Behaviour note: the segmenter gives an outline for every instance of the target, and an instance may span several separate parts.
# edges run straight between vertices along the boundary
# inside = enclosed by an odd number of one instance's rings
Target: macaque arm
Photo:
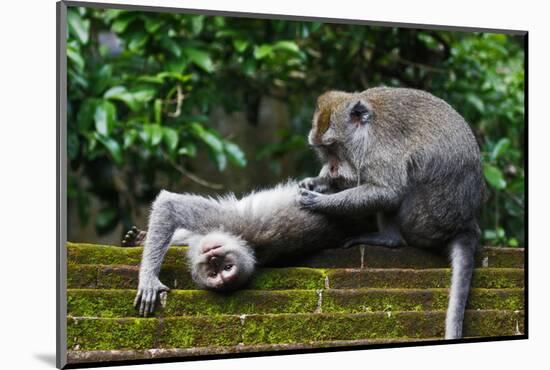
[[[349,216],[355,214],[363,214],[374,213],[382,211],[390,211],[396,209],[399,205],[401,201],[401,195],[390,187],[385,187],[369,184],[365,184],[332,194],[322,194],[304,189],[300,190],[299,202],[304,208],[332,215],[341,216]]]
[[[170,290],[158,279],[161,266],[174,232],[179,228],[190,230],[195,230],[201,227],[205,222],[210,221],[219,215],[219,207],[217,202],[203,197],[183,194],[178,194],[162,191],[153,204],[139,272],[139,282],[138,291],[134,303],[139,309],[141,315],[146,315],[153,312],[158,292]]]

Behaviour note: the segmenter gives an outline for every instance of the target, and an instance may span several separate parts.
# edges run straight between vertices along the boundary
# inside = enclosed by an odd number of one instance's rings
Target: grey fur
[[[288,182],[274,188],[251,193],[239,200],[232,194],[218,198],[210,198],[189,194],[178,194],[162,191],[153,203],[140,269],[138,290],[134,305],[140,309],[140,314],[146,315],[154,310],[158,292],[169,290],[158,278],[161,265],[170,242],[190,244],[188,257],[194,281],[201,287],[217,290],[235,289],[241,286],[250,278],[256,266],[324,248],[334,247],[358,230],[355,223],[347,219],[334,219],[330,216],[304,209],[298,204],[299,188],[296,182]],[[209,279],[208,273],[217,272],[217,277]],[[229,272],[220,268],[227,264]],[[213,263],[211,256],[217,258]],[[227,274],[223,279],[220,274]]]
[[[395,247],[406,245],[447,250],[452,264],[452,284],[446,326],[446,338],[461,338],[463,315],[470,287],[474,254],[479,241],[478,216],[483,196],[484,188],[479,148],[471,129],[461,116],[445,102],[424,91],[399,88],[372,88],[360,93],[329,92],[319,97],[309,141],[325,163],[317,178],[308,178],[301,183],[300,202],[304,208],[332,216],[351,215],[358,217],[374,213],[378,214],[379,232],[348,239],[346,246],[362,243]]]

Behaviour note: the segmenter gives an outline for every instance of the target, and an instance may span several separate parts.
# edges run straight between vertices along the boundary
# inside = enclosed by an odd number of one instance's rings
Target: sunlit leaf
[[[67,21],[70,33],[74,35],[82,44],[87,44],[89,37],[89,31],[90,21],[87,19],[83,19],[77,11],[73,9],[69,9],[67,15]]]
[[[282,40],[284,41],[279,41],[274,44],[273,43],[272,49],[278,51],[284,51],[292,53],[297,53],[301,50],[300,49],[297,44],[293,41],[288,41]]]
[[[257,59],[262,59],[272,54],[273,50],[272,46],[267,44],[262,44],[264,45],[257,46],[255,47],[254,52],[254,57]]]
[[[509,138],[501,138],[494,147],[491,153],[491,160],[493,161],[500,157],[507,151],[510,146],[511,142]]]
[[[111,132],[115,124],[116,118],[116,107],[110,102],[106,100],[98,102],[95,108],[94,118],[96,131],[100,134],[104,136],[108,136]]]
[[[123,162],[122,153],[120,146],[116,140],[111,137],[106,137],[99,135],[95,135],[96,139],[106,148],[114,160],[116,164],[120,166]]]
[[[208,52],[193,48],[187,47],[183,49],[183,53],[191,62],[207,72],[213,72],[214,68],[214,65],[210,56]]]
[[[168,147],[170,151],[174,151],[177,147],[178,145],[179,137],[177,132],[175,129],[168,127],[164,127],[163,130],[163,140]]]
[[[240,53],[241,53],[246,50],[249,44],[246,40],[239,39],[235,39],[234,41],[233,39],[233,45],[235,49],[236,50]]]
[[[506,182],[502,173],[500,169],[492,165],[488,164],[483,164],[483,170],[485,178],[493,188],[501,190],[506,188]]]
[[[227,141],[225,141],[224,146],[225,152],[230,162],[237,166],[241,167],[245,167],[247,163],[247,161],[244,153],[240,148],[239,146],[231,142]]]

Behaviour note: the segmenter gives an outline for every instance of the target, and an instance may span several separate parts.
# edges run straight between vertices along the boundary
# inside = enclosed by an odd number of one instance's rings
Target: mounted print
[[[120,5],[58,2],[58,368],[329,351],[444,344],[527,338],[526,311],[526,66],[527,32],[347,20]]]

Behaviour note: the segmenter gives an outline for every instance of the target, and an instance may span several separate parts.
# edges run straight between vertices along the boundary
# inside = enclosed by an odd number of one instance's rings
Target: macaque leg
[[[395,215],[391,213],[386,213],[378,212],[377,217],[379,232],[368,233],[352,237],[345,240],[343,244],[343,248],[348,248],[360,244],[379,246],[393,248],[405,246],[407,244],[401,234]]]

